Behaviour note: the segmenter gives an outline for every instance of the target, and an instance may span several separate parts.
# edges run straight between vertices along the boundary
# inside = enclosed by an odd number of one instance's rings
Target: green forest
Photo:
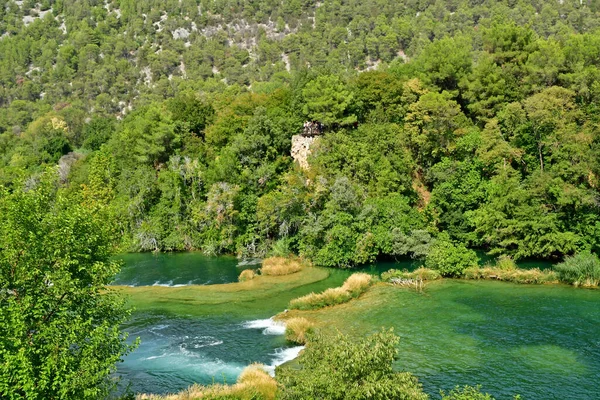
[[[98,388],[120,355],[132,350],[116,327],[128,314],[120,299],[103,293],[118,267],[109,257],[114,252],[161,252],[199,250],[208,255],[232,254],[241,259],[296,254],[321,267],[352,268],[380,260],[421,259],[445,276],[459,276],[465,267],[477,265],[476,250],[513,260],[538,259],[571,262],[569,283],[581,281],[578,264],[590,269],[587,278],[600,280],[600,163],[600,2],[592,0],[371,0],[176,0],[0,0],[0,251],[0,298],[2,322],[15,328],[0,334],[1,374],[17,381],[0,381],[0,397],[18,381],[24,389],[10,398],[76,398],[93,398],[105,392]],[[27,376],[40,354],[52,355],[52,345],[74,339],[89,366],[80,386],[70,374],[63,394],[52,392],[53,371],[62,369],[74,375],[79,367],[59,356],[35,388]],[[312,145],[306,169],[291,157],[292,136],[301,134],[307,121],[318,122],[324,131]],[[59,332],[56,324],[41,332],[40,324],[59,316],[63,322],[72,317],[70,309],[83,312],[80,323],[89,330]],[[7,342],[9,336],[41,346],[38,355],[15,353]],[[22,299],[14,286],[29,294]]]

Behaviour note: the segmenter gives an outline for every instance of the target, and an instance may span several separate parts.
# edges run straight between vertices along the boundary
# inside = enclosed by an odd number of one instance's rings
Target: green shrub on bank
[[[371,275],[364,273],[355,273],[348,278],[341,287],[334,288],[330,288],[319,294],[313,293],[291,300],[289,309],[310,310],[317,309],[344,303],[352,299],[357,297],[365,291],[371,284],[372,279]]]
[[[592,287],[600,285],[600,260],[598,256],[588,251],[577,254],[573,256],[566,257],[564,261],[555,266],[558,277],[561,281],[577,286]]]
[[[276,374],[280,387],[279,398],[283,400],[314,399],[341,400],[346,399],[371,399],[424,400],[428,398],[418,381],[412,374],[404,372],[395,372],[392,365],[398,353],[397,346],[399,338],[390,331],[383,331],[358,341],[346,335],[340,334],[334,337],[314,336],[298,360],[301,368],[277,367]]]
[[[517,269],[518,267],[514,260],[510,256],[506,255],[502,255],[497,258],[495,267],[502,270],[507,271],[511,271]]]
[[[431,249],[425,260],[425,267],[431,269],[438,271],[443,277],[456,277],[461,275],[466,268],[477,266],[479,260],[475,251],[468,249],[462,244],[454,244],[446,236],[437,240]]]

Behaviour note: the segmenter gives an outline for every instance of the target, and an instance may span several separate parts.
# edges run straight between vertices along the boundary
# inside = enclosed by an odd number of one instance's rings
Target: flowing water
[[[583,290],[560,285],[537,286],[481,281],[447,281],[430,284],[424,294],[390,287],[377,288],[360,301],[360,310],[351,303],[339,307],[339,312],[329,312],[316,316],[329,325],[364,334],[386,326],[393,326],[401,338],[398,368],[412,372],[419,377],[426,391],[436,398],[440,389],[447,391],[456,385],[481,384],[482,389],[502,399],[518,393],[525,399],[548,399],[552,398],[589,399],[600,398],[597,384],[600,379],[600,290]],[[197,315],[175,312],[137,313],[125,328],[134,337],[140,337],[142,344],[119,365],[118,372],[133,392],[167,393],[181,390],[193,383],[232,383],[245,366],[253,362],[260,362],[272,368],[294,357],[300,349],[284,342],[282,327],[268,318],[283,310],[291,297],[340,285],[350,272],[334,270],[327,279],[297,288],[273,298],[258,298],[236,313],[239,304],[231,303],[230,312],[222,305],[213,313],[203,311]],[[241,269],[256,267],[251,265],[239,266],[234,258],[207,258],[196,253],[168,255],[125,255],[126,266],[115,282],[127,285],[162,285],[205,284],[235,282]],[[410,264],[385,263],[368,268],[369,272],[376,273],[389,268],[409,268]]]

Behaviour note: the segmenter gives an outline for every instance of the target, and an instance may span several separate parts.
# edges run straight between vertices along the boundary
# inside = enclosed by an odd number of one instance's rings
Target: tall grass
[[[271,258],[264,259],[260,271],[262,275],[267,275],[276,276],[287,275],[301,271],[303,267],[301,260],[295,258],[277,257],[269,257]]]
[[[507,270],[496,267],[486,266],[482,267],[473,267],[465,269],[463,277],[466,279],[492,279],[516,283],[531,284],[535,284],[554,283],[558,282],[558,277],[556,273],[550,270],[530,269],[511,269]]]
[[[239,282],[243,282],[254,279],[256,275],[255,271],[250,269],[246,269],[248,270],[243,270],[239,276],[238,279]]]
[[[205,399],[230,399],[253,400],[275,400],[277,393],[277,382],[264,370],[262,365],[258,364],[252,364],[244,369],[240,375],[235,385],[224,385],[218,384],[207,386],[198,385],[196,384],[179,393],[170,395],[153,395],[143,394],[135,397],[139,400],[182,400]]]
[[[430,280],[434,280],[441,279],[441,275],[438,271],[427,268],[421,267],[413,271],[402,270],[404,271],[392,269],[381,274],[381,276],[384,281],[388,282],[396,278],[413,280],[416,279],[425,281]]]
[[[308,310],[317,309],[344,303],[352,299],[357,297],[365,291],[371,285],[372,279],[371,275],[364,273],[355,273],[348,278],[341,287],[334,288],[330,288],[319,294],[313,293],[291,300],[289,308],[291,309]]]
[[[600,285],[600,260],[598,256],[590,252],[584,252],[566,258],[562,263],[556,265],[555,269],[560,280],[564,282],[577,286],[590,287],[595,287]]]
[[[314,331],[314,324],[307,319],[302,317],[294,317],[296,318],[291,318],[285,321],[286,329],[285,336],[288,341],[293,342],[299,344],[306,344],[307,340],[307,336]]]

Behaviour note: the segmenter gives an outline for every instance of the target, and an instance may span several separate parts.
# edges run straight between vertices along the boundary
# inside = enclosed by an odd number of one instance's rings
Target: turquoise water
[[[384,288],[385,296],[374,307],[346,310],[341,318],[345,328],[367,333],[382,326],[393,326],[401,338],[398,369],[410,371],[418,376],[426,391],[436,398],[440,389],[447,391],[456,385],[481,384],[484,390],[501,399],[519,393],[526,399],[600,399],[600,291],[576,289],[563,285],[545,286],[516,285],[498,282],[446,281],[429,285],[424,294],[393,288]],[[118,372],[133,392],[167,393],[181,390],[193,383],[234,382],[240,371],[252,361],[274,366],[294,356],[299,350],[284,342],[281,328],[267,319],[281,310],[290,298],[340,284],[350,272],[335,270],[327,280],[295,289],[278,299],[261,298],[242,316],[234,312],[201,316],[138,313],[125,328],[133,337],[141,337],[141,346],[118,367]],[[253,267],[247,265],[239,266],[234,258],[208,258],[196,253],[162,255],[138,254],[124,257],[127,264],[116,282],[131,285],[178,285],[190,282],[202,284],[235,282],[242,268]],[[383,263],[366,268],[374,274],[390,268],[411,268],[408,260],[401,264]]]

